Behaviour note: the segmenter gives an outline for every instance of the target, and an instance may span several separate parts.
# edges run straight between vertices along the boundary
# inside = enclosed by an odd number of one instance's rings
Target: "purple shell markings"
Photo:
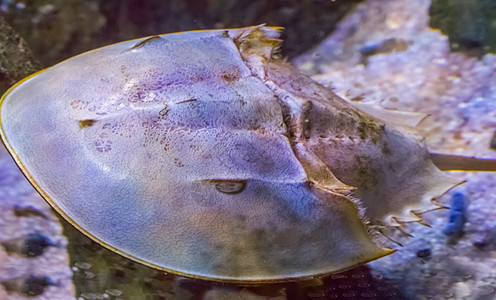
[[[410,128],[380,119],[361,111],[275,57],[280,40],[278,29],[262,26],[241,29],[200,31],[163,35],[111,45],[74,57],[24,80],[13,88],[3,97],[0,115],[3,141],[29,180],[55,209],[80,230],[103,245],[123,255],[148,265],[171,272],[198,278],[242,282],[280,281],[338,272],[390,254],[394,251],[383,246],[377,233],[409,221],[421,221],[421,212],[438,207],[431,201],[459,182],[440,171],[432,162],[428,150]]]

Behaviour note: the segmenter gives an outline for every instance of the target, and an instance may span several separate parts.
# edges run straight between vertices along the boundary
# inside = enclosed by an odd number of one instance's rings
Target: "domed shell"
[[[0,118],[3,140],[26,176],[50,204],[71,223],[99,243],[125,256],[153,267],[192,277],[237,282],[279,281],[331,273],[365,263],[394,252],[379,245],[371,233],[370,222],[383,221],[392,214],[402,215],[405,206],[412,207],[443,192],[453,184],[428,159],[428,153],[418,140],[360,111],[274,57],[274,50],[279,44],[277,28],[258,26],[238,29],[187,32],[163,35],[119,43],[82,54],[27,78],[8,91],[2,99]],[[414,178],[401,185],[405,178]]]

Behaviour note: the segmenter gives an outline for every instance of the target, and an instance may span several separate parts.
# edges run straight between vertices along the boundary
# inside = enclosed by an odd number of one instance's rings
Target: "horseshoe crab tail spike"
[[[441,170],[448,171],[475,171],[492,172],[496,172],[496,159],[489,159],[456,155],[445,154],[435,153],[430,153],[430,158],[435,165]]]

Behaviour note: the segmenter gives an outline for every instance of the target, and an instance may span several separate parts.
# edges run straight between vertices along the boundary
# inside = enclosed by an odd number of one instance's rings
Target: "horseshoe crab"
[[[370,104],[349,103],[294,69],[278,56],[279,28],[255,26],[249,28],[189,32],[161,35],[115,44],[82,54],[33,75],[18,83],[3,96],[0,113],[2,139],[21,169],[42,196],[66,219],[85,234],[111,250],[147,265],[173,273],[197,278],[236,282],[266,282],[306,278],[341,271],[395,252],[381,243],[381,234],[391,228],[400,228],[406,222],[422,222],[422,212],[438,208],[433,200],[460,182],[438,170],[431,158],[443,169],[471,169],[479,161],[441,155],[432,155],[410,127],[422,118],[418,114],[384,111]],[[495,167],[484,164],[482,169]]]

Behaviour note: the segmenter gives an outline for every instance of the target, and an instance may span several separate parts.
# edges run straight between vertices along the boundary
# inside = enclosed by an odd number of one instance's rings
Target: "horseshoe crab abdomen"
[[[412,221],[421,221],[421,212],[439,207],[431,202],[456,184],[458,180],[442,173],[432,162],[429,157],[429,152],[422,140],[411,127],[393,123],[386,119],[378,119],[356,108],[319,84],[293,71],[288,71],[293,67],[277,62],[266,66],[266,82],[282,100],[289,115],[291,133],[294,137],[294,143],[301,144],[314,159],[321,161],[338,180],[345,184],[357,188],[347,194],[355,199],[359,199],[358,206],[364,208],[362,212],[372,225],[399,225],[403,222]],[[381,116],[389,113],[380,111]],[[394,123],[399,123],[394,115]]]

